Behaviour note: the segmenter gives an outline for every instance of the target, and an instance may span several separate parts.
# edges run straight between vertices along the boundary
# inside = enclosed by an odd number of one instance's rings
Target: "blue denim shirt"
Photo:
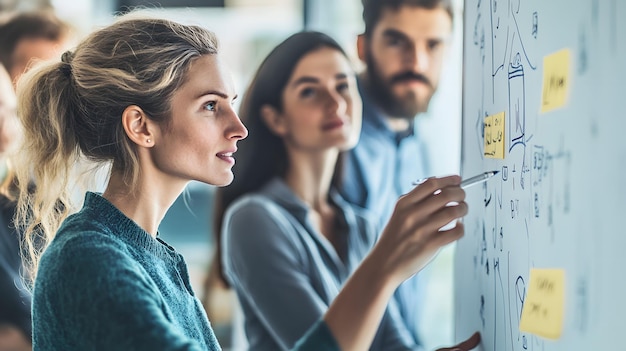
[[[363,121],[359,142],[348,154],[344,176],[342,195],[346,200],[370,211],[375,217],[381,228],[384,228],[392,213],[398,198],[413,188],[412,182],[430,175],[426,147],[421,140],[413,122],[408,132],[399,133],[390,129],[385,116],[371,100],[360,83],[359,88],[363,102]],[[418,333],[419,305],[423,299],[424,284],[420,282],[421,276],[417,275],[400,286],[395,294],[404,320],[414,334],[415,339],[419,341]]]
[[[398,198],[412,189],[414,181],[430,176],[426,146],[420,141],[418,132],[412,122],[409,131],[401,133],[391,130],[384,114],[372,103],[360,84],[359,88],[363,101],[363,119],[359,142],[347,155],[343,186],[341,193],[346,200],[367,209],[375,215],[381,228],[386,224],[392,213]]]
[[[335,191],[331,195],[331,200],[340,210],[343,238],[347,250],[343,259],[325,237],[315,229],[309,219],[309,207],[297,197],[281,179],[275,178],[258,192],[241,197],[230,206],[225,215],[223,229],[223,265],[228,279],[237,293],[245,319],[245,329],[251,351],[267,350],[271,351],[286,350],[321,318],[350,275],[370,250],[376,238],[374,226],[363,212],[347,203]],[[414,350],[418,348],[400,317],[396,304],[392,302],[387,309],[370,350]]]

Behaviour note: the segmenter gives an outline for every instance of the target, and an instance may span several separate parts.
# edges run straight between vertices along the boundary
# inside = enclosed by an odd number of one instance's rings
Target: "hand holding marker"
[[[498,173],[500,171],[494,170],[495,171],[490,171],[482,173],[478,175],[465,179],[461,181],[460,186],[464,189],[473,185],[481,183],[486,181]],[[419,180],[412,183],[413,186],[419,185],[426,181],[426,180],[430,178],[424,178]],[[449,229],[457,221],[453,221],[439,230]],[[442,191],[441,190],[437,190],[435,193],[436,194]]]
[[[478,184],[486,181],[495,175],[499,173],[499,171],[495,170],[493,171],[485,172],[481,174],[462,180],[461,184],[460,184],[462,188],[466,188],[476,184]]]
[[[464,189],[473,185],[481,183],[486,181],[498,173],[500,172],[496,170],[492,171],[490,171],[462,180],[460,186]],[[422,183],[428,179],[429,178],[425,178],[419,180],[412,183],[413,186],[418,185]]]

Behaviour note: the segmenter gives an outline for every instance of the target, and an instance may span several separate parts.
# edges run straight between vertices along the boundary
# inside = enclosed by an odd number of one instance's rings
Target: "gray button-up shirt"
[[[273,179],[258,193],[244,196],[231,205],[225,215],[223,229],[223,264],[227,277],[236,291],[244,313],[246,333],[251,350],[287,350],[317,321],[321,318],[349,276],[370,250],[377,237],[374,224],[369,221],[364,213],[346,202],[334,191],[331,195],[331,200],[339,209],[346,255],[343,261],[332,245],[308,220],[309,209],[281,179]],[[412,350],[416,348],[412,338],[399,315],[396,304],[392,301],[388,308],[372,346],[371,350]]]

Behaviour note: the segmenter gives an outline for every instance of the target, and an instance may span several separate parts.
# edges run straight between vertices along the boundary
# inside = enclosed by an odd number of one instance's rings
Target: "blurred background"
[[[353,60],[358,71],[361,67],[356,55],[356,36],[363,30],[361,0],[160,0],[156,1],[122,0],[0,0],[0,16],[37,9],[52,9],[57,16],[74,26],[77,39],[93,30],[111,23],[117,14],[138,7],[150,14],[205,27],[215,32],[220,40],[222,54],[232,71],[237,90],[242,94],[256,68],[273,47],[292,33],[305,29],[317,30],[327,33],[339,41]],[[441,84],[431,103],[428,113],[416,119],[431,153],[433,175],[460,173],[461,115],[461,75],[463,0],[455,0],[454,34],[452,48],[443,70]],[[184,255],[189,266],[191,282],[198,296],[203,296],[204,282],[214,250],[211,231],[213,188],[193,181],[167,214],[160,228],[160,236]],[[454,245],[443,249],[423,273],[429,275],[428,304],[422,314],[422,336],[427,350],[453,343],[453,311],[452,260]],[[233,338],[233,295],[217,289],[205,304],[210,313],[210,320],[225,350],[236,350],[237,332]]]

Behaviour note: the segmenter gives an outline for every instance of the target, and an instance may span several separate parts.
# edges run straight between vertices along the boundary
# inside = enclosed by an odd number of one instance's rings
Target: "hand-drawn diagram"
[[[593,170],[589,167],[610,158],[612,150],[602,133],[617,133],[601,125],[611,116],[599,115],[595,111],[618,111],[617,107],[589,105],[582,97],[596,96],[599,85],[574,85],[570,101],[565,107],[541,113],[544,57],[567,47],[573,53],[569,81],[617,75],[611,82],[622,83],[626,75],[626,56],[618,44],[626,33],[619,33],[620,15],[626,15],[626,6],[617,1],[583,0],[466,0],[465,5],[465,29],[467,33],[464,51],[463,124],[462,174],[467,177],[484,171],[499,170],[498,176],[479,187],[466,191],[470,212],[465,220],[465,237],[458,242],[455,262],[456,307],[456,331],[458,340],[478,329],[482,335],[482,349],[488,351],[549,350],[574,350],[593,349],[597,338],[591,321],[596,310],[590,305],[594,294],[613,295],[597,285],[601,278],[596,272],[607,267],[593,262],[601,244],[590,240],[587,230],[610,213],[617,214],[587,199],[610,195],[597,195],[585,185]],[[565,329],[563,340],[552,341],[520,330],[520,320],[529,288],[529,271],[535,268],[562,268],[566,274]],[[505,159],[485,157],[485,124],[489,117],[504,112],[505,117]],[[614,66],[607,65],[603,57],[609,57]],[[591,150],[603,150],[600,157]]]

